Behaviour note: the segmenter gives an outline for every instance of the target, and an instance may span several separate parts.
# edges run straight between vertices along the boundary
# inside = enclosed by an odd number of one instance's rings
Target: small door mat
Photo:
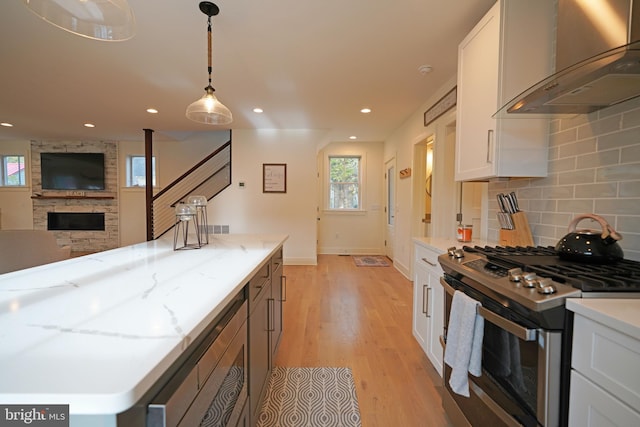
[[[387,267],[390,265],[387,257],[383,256],[353,256],[353,259],[357,267],[367,266],[372,267]]]
[[[343,367],[323,367],[315,368],[293,367],[274,367],[270,378],[261,412],[258,418],[257,427],[361,427],[360,413],[351,369]]]

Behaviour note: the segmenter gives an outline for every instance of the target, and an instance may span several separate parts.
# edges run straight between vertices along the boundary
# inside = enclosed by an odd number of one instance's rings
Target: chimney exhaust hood
[[[527,114],[536,117],[544,116],[549,117],[590,113],[625,101],[640,96],[640,4],[634,10],[632,0],[559,0],[556,41],[556,70],[560,70],[519,95],[500,109],[493,117],[525,118]]]

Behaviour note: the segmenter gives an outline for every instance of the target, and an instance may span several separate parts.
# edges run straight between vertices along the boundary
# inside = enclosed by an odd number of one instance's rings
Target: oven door
[[[469,374],[469,398],[454,393],[448,383],[452,369],[446,365],[444,379],[447,392],[467,420],[472,425],[511,426],[555,426],[559,424],[560,370],[562,333],[543,330],[509,310],[502,305],[464,283],[448,275],[440,280],[446,292],[444,340],[446,343],[446,334],[454,291],[460,290],[483,305],[477,309],[484,319],[484,333],[482,349],[482,374],[479,378]]]

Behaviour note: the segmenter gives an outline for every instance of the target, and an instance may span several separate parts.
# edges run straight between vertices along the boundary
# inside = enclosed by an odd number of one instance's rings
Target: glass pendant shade
[[[33,12],[48,22],[58,27],[75,34],[92,39],[110,41],[120,41],[127,40],[133,37],[135,33],[135,21],[132,9],[126,0],[23,0],[27,7]]]
[[[189,105],[186,111],[186,117],[194,121],[207,124],[216,125],[222,125],[231,123],[233,120],[231,111],[217,99],[213,92],[213,88],[207,86],[205,95],[196,101]]]
[[[181,221],[189,221],[195,218],[196,213],[196,209],[193,205],[184,203],[180,203],[176,205],[175,211],[177,219]]]
[[[187,203],[196,206],[206,206],[207,204],[207,200],[205,196],[197,195],[188,196]]]

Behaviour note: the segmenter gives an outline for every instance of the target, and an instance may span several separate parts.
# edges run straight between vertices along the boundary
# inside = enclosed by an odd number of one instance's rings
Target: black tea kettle
[[[622,239],[622,236],[615,231],[602,217],[592,214],[582,214],[573,219],[568,228],[569,233],[558,242],[555,248],[561,258],[571,261],[601,263],[613,263],[624,258],[623,252],[617,241]],[[582,220],[588,218],[593,219],[599,223],[602,229],[600,230],[594,230],[586,229],[576,230],[577,224]]]

